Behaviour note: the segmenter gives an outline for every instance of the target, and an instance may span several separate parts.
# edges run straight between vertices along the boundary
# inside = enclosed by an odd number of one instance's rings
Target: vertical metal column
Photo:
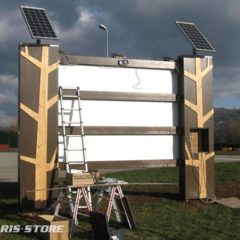
[[[19,163],[18,161],[20,194],[19,201],[22,207],[27,207],[44,208],[50,203],[53,196],[53,191],[37,191],[33,193],[27,193],[28,190],[35,189],[46,189],[54,187],[57,180],[57,140],[58,128],[57,124],[58,108],[58,47],[49,45],[25,45],[20,45],[19,52],[19,134]]]
[[[183,136],[181,138],[180,147],[182,150],[180,154],[180,162],[179,166],[180,174],[180,191],[185,199],[201,199],[213,197],[215,193],[214,184],[214,163],[213,120],[214,112],[212,91],[213,93],[212,72],[213,66],[212,61],[212,57],[181,57],[179,60],[181,71],[179,93],[183,95],[182,105],[180,115],[180,122],[184,128]]]

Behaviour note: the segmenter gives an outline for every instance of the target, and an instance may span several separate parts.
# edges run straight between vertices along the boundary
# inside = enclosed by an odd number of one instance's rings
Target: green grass
[[[137,231],[128,231],[127,233],[128,239],[184,239],[182,240],[191,239],[237,239],[240,233],[239,224],[240,216],[239,218],[240,211],[230,209],[216,205],[212,205],[208,206],[194,202],[190,203],[180,202],[172,201],[174,200],[162,199],[164,200],[142,203],[137,203],[133,206],[134,214],[137,221],[138,229]]]
[[[154,169],[149,169],[131,170],[123,172],[109,173],[103,175],[106,177],[112,177],[123,180],[129,182],[139,183],[140,182],[165,182],[177,183],[178,181],[178,168],[160,168],[162,169],[156,168],[152,168]]]
[[[216,169],[215,173],[216,179],[218,183],[225,182],[229,182],[240,183],[240,163],[236,162],[232,162],[234,163],[219,163],[215,165],[215,169]]]
[[[137,230],[126,230],[125,235],[125,240],[173,240],[177,239],[181,240],[223,240],[230,239],[234,240],[240,238],[240,209],[232,209],[216,204],[205,204],[199,201],[180,201],[178,197],[178,186],[130,186],[124,188],[124,192],[128,195],[129,199],[137,226]],[[227,197],[233,196],[240,197],[240,163],[218,163],[215,168],[216,170],[216,195]],[[156,169],[137,170],[115,173],[109,173],[104,176],[111,177],[131,182],[178,182],[178,168],[164,168]],[[7,193],[7,189],[14,186],[4,187],[0,184],[0,206],[1,212],[0,225],[5,224],[26,224],[26,222],[19,220],[6,220],[6,216],[5,212],[12,208],[11,214],[15,211],[17,202],[14,193]],[[88,232],[91,231],[91,227],[87,219],[80,219],[81,224],[78,228],[74,239],[87,239]],[[38,239],[32,235],[26,235],[0,234],[0,239],[15,239],[19,240],[26,239]]]

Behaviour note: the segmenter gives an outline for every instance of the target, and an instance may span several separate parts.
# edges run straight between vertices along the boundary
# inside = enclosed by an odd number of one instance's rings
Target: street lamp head
[[[106,52],[107,52],[106,56],[108,57],[108,29],[105,25],[101,24],[98,26],[98,27],[103,30],[106,31],[106,42],[107,40],[106,47]]]
[[[105,31],[108,31],[107,27],[105,25],[101,24],[100,23],[99,28]]]

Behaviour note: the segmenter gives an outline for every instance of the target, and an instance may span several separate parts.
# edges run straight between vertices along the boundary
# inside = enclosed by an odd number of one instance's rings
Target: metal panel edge
[[[114,58],[97,57],[81,56],[77,56],[62,54],[60,52],[59,57],[60,64],[65,65],[79,65],[100,66],[116,67],[127,68],[136,68],[155,69],[170,70],[174,70],[176,69],[176,65],[175,61],[167,61],[147,60],[131,59],[127,59],[128,63],[127,65],[119,65],[119,60],[123,60],[124,59]]]

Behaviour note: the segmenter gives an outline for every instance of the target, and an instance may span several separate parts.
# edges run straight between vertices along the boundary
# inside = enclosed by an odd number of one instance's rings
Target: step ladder
[[[91,212],[93,210],[92,207],[91,199],[89,199],[89,195],[87,194],[88,192],[87,188],[83,187],[82,188],[78,188],[77,191],[75,200],[73,210],[73,212],[71,226],[69,234],[70,239],[72,239],[73,236],[75,231],[75,228],[78,224],[78,215],[79,209],[83,208],[82,207],[80,204],[81,199],[83,199],[85,202],[86,206],[88,210],[88,212]]]
[[[94,210],[98,212],[103,198],[105,194],[109,200],[108,201],[108,206],[106,212],[106,217],[108,223],[110,220],[112,209],[115,214],[116,220],[117,222],[122,223],[123,226],[127,228],[132,229],[136,228],[136,224],[134,220],[128,199],[123,193],[122,189],[120,185],[116,184],[116,185],[110,187],[107,191],[102,188],[99,189],[97,202]]]
[[[132,214],[131,208],[127,197],[123,193],[121,186],[117,183],[113,185],[103,184],[102,186],[98,185],[98,190],[101,194],[98,194],[97,201],[95,206],[93,206],[88,197],[86,187],[78,187],[77,192],[76,198],[74,204],[74,212],[71,225],[70,232],[70,239],[73,238],[75,232],[75,228],[78,223],[77,216],[78,210],[80,206],[80,199],[84,200],[87,206],[90,216],[94,221],[95,216],[93,215],[100,213],[99,208],[103,198],[106,194],[108,201],[108,205],[105,213],[103,214],[106,218],[106,223],[108,226],[111,217],[112,209],[114,211],[117,222],[121,223],[123,227],[131,229],[136,229],[136,224]],[[106,190],[107,187],[107,192]]]
[[[86,152],[85,141],[84,127],[83,125],[82,112],[81,103],[80,88],[78,87],[75,89],[64,89],[61,87],[59,87],[60,112],[61,114],[62,131],[64,154],[64,161],[66,165],[66,169],[67,173],[71,173],[71,166],[76,165],[84,165],[84,171],[88,172],[88,168]],[[80,138],[80,147],[78,148],[69,148],[69,144],[70,138]],[[69,158],[69,153],[74,151],[76,155],[79,152],[82,156],[83,161],[71,161]],[[66,129],[69,127],[76,127],[80,128],[78,134],[70,134],[70,130],[68,135]],[[70,108],[69,107],[65,108],[64,105],[64,100],[72,100],[72,104]],[[73,116],[77,115],[73,113],[78,111],[78,121],[72,122]],[[68,121],[66,121],[66,115],[70,115]],[[74,103],[77,102],[77,107],[74,107]],[[72,94],[67,94],[67,92],[69,92]]]

